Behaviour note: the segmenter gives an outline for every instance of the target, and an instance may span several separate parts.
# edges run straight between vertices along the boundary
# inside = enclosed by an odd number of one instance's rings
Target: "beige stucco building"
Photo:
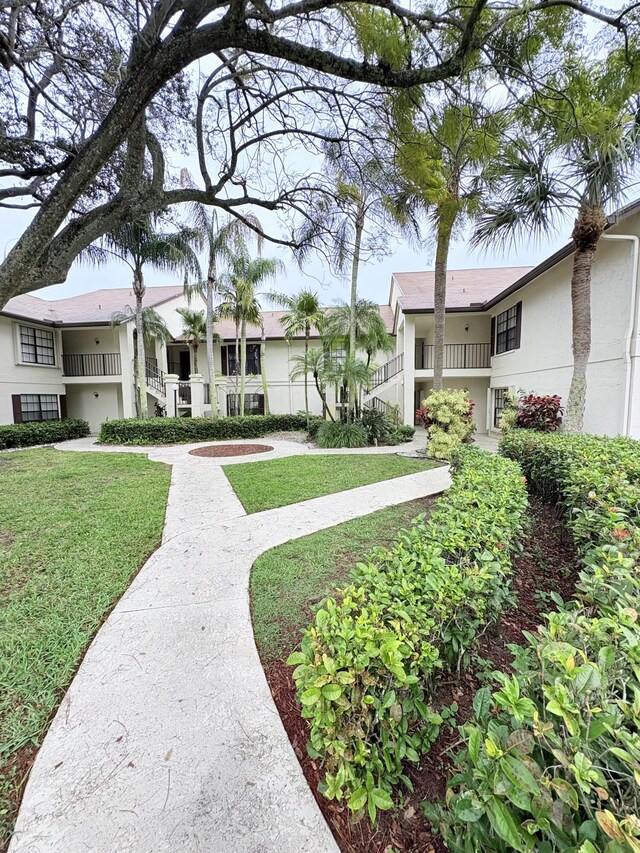
[[[573,247],[569,244],[537,267],[452,270],[448,273],[445,363],[445,386],[467,388],[475,402],[475,421],[480,434],[496,429],[506,389],[560,395],[566,402],[572,371],[570,285]],[[112,328],[112,315],[134,305],[133,293],[128,288],[97,291],[52,302],[30,295],[13,298],[0,313],[0,424],[68,416],[86,419],[95,433],[105,419],[135,416],[133,321]],[[640,231],[639,201],[612,216],[597,251],[592,275],[592,342],[584,425],[585,431],[609,435],[622,434],[640,438],[640,396],[638,278]],[[414,423],[415,412],[433,384],[433,272],[397,273],[392,278],[388,304],[379,308],[396,349],[391,358],[378,354],[376,375],[365,401],[371,406],[398,405],[404,423]],[[173,339],[167,344],[155,340],[146,346],[147,393],[150,413],[158,403],[170,414],[199,415],[210,411],[206,346],[200,344],[196,374],[193,351],[182,338],[182,320],[176,309],[187,304],[181,286],[148,288],[144,303],[163,316]],[[304,409],[304,381],[290,381],[292,359],[305,351],[302,337],[286,341],[279,311],[264,312],[264,360],[261,351],[262,328],[248,328],[246,392],[249,411],[258,412],[264,409],[263,372],[266,367],[270,411],[291,414]],[[218,408],[222,415],[236,413],[238,405],[238,376],[234,374],[235,328],[229,320],[216,324],[221,340],[214,348]],[[310,377],[309,398],[311,412],[320,414],[323,407]],[[333,389],[328,388],[328,401],[333,410],[337,407]],[[319,346],[318,334],[313,331],[311,346]],[[190,306],[205,308],[201,299]]]

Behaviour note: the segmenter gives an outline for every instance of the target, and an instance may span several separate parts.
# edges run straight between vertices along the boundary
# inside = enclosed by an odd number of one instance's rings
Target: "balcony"
[[[63,375],[69,377],[76,377],[119,376],[121,372],[121,360],[120,353],[90,353],[88,354],[63,354]]]
[[[474,343],[470,344],[444,344],[444,359],[443,370],[461,370],[490,368],[491,362],[490,343]],[[415,360],[415,370],[434,370],[434,345],[416,345]]]

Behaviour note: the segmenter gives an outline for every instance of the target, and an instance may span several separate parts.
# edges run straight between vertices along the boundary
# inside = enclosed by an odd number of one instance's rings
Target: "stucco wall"
[[[67,410],[69,418],[80,418],[88,421],[92,433],[97,434],[103,421],[123,417],[123,406],[121,385],[115,384],[77,385],[67,385]]]
[[[513,387],[541,394],[559,394],[566,403],[572,372],[572,317],[570,288],[572,258],[568,258],[497,305],[492,312],[495,316],[522,300],[521,346],[518,350],[494,356],[492,360],[491,388]],[[587,393],[584,424],[585,432],[614,435],[622,430],[623,391],[623,357],[624,341],[629,321],[632,262],[631,244],[603,240],[598,248],[592,273],[592,345],[587,374]],[[640,218],[635,217],[616,230],[624,233],[637,232]]]
[[[0,317],[0,423],[7,424],[13,423],[12,394],[65,394],[65,388],[62,377],[59,331],[54,330],[54,340],[56,351],[56,366],[38,365],[25,365],[18,363],[20,355],[16,345],[16,328],[18,322],[5,317]],[[37,327],[37,324],[24,321],[24,325]]]
[[[120,348],[120,331],[106,326],[98,326],[90,328],[62,329],[62,342],[64,354],[89,354],[118,353]]]

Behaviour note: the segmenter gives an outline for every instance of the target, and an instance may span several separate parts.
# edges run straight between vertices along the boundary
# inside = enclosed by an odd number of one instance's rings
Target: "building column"
[[[177,387],[179,383],[179,376],[176,374],[167,373],[165,376],[165,390],[166,408],[167,416],[172,417],[177,417]]]
[[[190,374],[191,400],[191,417],[204,417],[204,387],[203,376],[200,374]]]
[[[404,384],[403,397],[403,423],[407,425],[413,426],[415,418],[415,324],[413,315],[404,315],[404,333],[403,380]]]

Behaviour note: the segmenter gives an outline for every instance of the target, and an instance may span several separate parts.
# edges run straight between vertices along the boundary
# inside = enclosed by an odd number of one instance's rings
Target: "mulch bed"
[[[257,444],[241,444],[236,445],[212,445],[195,449],[189,452],[190,455],[201,457],[228,457],[248,455],[268,452],[273,450],[272,446]]]
[[[418,853],[439,853],[446,850],[442,840],[432,835],[429,822],[422,815],[420,804],[423,800],[435,801],[444,798],[459,735],[455,729],[444,726],[437,740],[419,765],[409,765],[406,771],[414,786],[414,793],[407,792],[401,810],[381,812],[377,827],[373,828],[366,818],[355,824],[351,823],[347,808],[339,803],[326,800],[316,791],[323,774],[321,766],[307,755],[308,725],[300,716],[291,674],[293,668],[280,661],[266,663],[265,672],[284,725],[311,789],[342,851],[348,853],[387,853],[391,850]],[[479,639],[475,652],[487,662],[482,668],[509,670],[512,657],[506,645],[523,643],[522,631],[535,631],[541,620],[541,614],[555,607],[544,593],[556,592],[566,599],[572,596],[578,572],[577,560],[569,537],[555,508],[530,497],[532,529],[525,542],[525,551],[515,563],[513,585],[517,606],[503,615],[499,632],[487,633]],[[472,699],[482,683],[473,671],[468,670],[460,678],[444,673],[432,704],[437,708],[458,702],[457,724],[463,724],[472,715]],[[300,637],[292,637],[292,650]]]

